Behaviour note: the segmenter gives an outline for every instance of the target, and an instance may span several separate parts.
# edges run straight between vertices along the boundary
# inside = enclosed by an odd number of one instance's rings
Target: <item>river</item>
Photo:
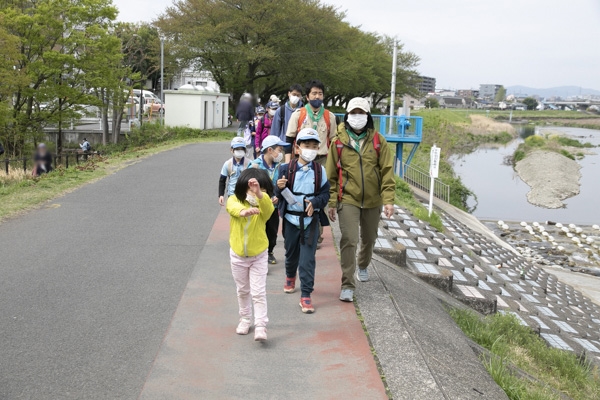
[[[583,159],[578,161],[581,166],[581,191],[577,196],[564,200],[566,207],[559,209],[548,209],[531,205],[527,200],[526,195],[531,188],[519,178],[512,166],[504,164],[504,159],[512,154],[521,142],[536,131],[542,132],[547,131],[561,132],[584,142],[600,145],[600,130],[565,127],[550,127],[516,126],[520,133],[518,138],[503,146],[493,145],[483,145],[468,155],[455,155],[450,159],[455,171],[461,178],[464,184],[477,195],[477,203],[473,198],[469,199],[469,207],[477,206],[472,214],[481,219],[488,220],[527,221],[549,221],[590,225],[600,223],[600,185],[598,181],[600,176],[600,154],[586,155]],[[593,152],[600,153],[600,148],[591,148]]]

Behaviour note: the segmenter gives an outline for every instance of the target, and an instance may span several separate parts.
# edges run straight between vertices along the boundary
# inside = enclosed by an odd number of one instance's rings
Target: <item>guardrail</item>
[[[52,162],[54,169],[60,165],[64,165],[65,168],[69,168],[70,159],[72,164],[79,165],[80,162],[85,162],[89,156],[98,155],[98,152],[90,152],[86,153],[80,152],[67,152],[60,154],[52,154]],[[32,157],[19,158],[11,159],[7,158],[0,160],[0,164],[3,171],[8,175],[11,169],[23,170],[23,172],[32,171],[35,165],[34,161]]]
[[[430,194],[431,182],[431,178],[429,174],[405,163],[402,164],[403,172],[403,179],[410,185],[426,192]],[[439,179],[434,179],[434,197],[446,202],[446,203],[450,203],[450,186],[441,182]]]

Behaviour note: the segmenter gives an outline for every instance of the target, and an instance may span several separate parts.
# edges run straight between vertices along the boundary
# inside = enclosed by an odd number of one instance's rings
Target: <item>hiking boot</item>
[[[236,329],[236,333],[240,335],[247,335],[252,324],[251,319],[247,318],[241,318],[238,325]]]
[[[309,297],[302,297],[299,304],[303,313],[314,313],[315,310],[312,304],[311,298]]]
[[[356,271],[356,279],[361,282],[365,282],[369,281],[369,274],[367,268],[363,269],[357,268]]]
[[[273,253],[269,253],[268,256],[268,264],[276,264],[277,262],[276,258],[274,257]]]
[[[347,302],[352,302],[353,300],[353,295],[354,291],[351,289],[342,289],[340,295],[339,299],[342,301]]]
[[[263,342],[267,340],[267,332],[266,327],[261,327],[256,327],[255,330],[254,340],[257,341]]]
[[[296,277],[294,276],[293,278],[288,278],[287,276],[285,281],[284,288],[284,292],[287,293],[292,293],[295,291],[295,287]]]

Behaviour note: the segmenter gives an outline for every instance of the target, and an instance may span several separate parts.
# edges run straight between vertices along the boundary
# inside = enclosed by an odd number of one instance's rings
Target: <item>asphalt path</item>
[[[157,154],[101,180],[83,187],[22,216],[2,222],[0,229],[0,399],[133,399],[138,397],[193,269],[203,248],[219,209],[217,202],[217,184],[220,167],[229,154],[227,143],[203,143]]]

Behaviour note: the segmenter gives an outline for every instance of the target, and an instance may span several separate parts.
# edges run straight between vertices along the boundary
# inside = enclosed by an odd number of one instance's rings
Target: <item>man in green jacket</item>
[[[330,147],[326,167],[330,187],[329,218],[334,222],[339,214],[342,279],[340,300],[349,302],[353,301],[355,278],[362,282],[368,281],[369,277],[367,268],[371,261],[374,245],[377,238],[378,226],[383,205],[385,215],[389,218],[394,214],[395,182],[393,167],[393,156],[384,137],[375,131],[368,101],[363,98],[353,98],[348,105],[344,121],[337,127],[337,136]],[[361,244],[357,261],[356,250],[359,239],[359,227]]]

